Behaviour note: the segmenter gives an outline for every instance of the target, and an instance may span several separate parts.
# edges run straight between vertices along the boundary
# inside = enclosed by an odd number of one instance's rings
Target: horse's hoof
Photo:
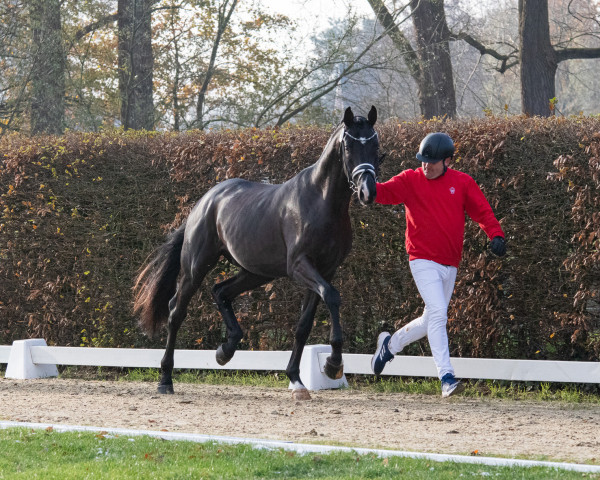
[[[331,379],[337,380],[342,378],[343,374],[343,362],[337,365],[333,364],[330,360],[331,357],[327,357],[324,369],[324,373]]]
[[[230,361],[234,354],[230,355],[225,354],[225,353],[223,349],[221,344],[217,349],[216,354],[216,360],[218,364],[222,366],[226,364]]]
[[[163,394],[174,394],[173,384],[166,385],[164,385],[160,384],[157,389],[158,393]]]
[[[292,390],[292,399],[296,401],[306,401],[311,400],[311,397],[308,390],[305,388],[303,389],[296,389]]]

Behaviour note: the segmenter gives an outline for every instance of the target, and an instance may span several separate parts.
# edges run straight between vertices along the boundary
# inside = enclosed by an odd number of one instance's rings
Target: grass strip
[[[300,479],[309,478],[332,479],[416,479],[429,478],[444,479],[490,477],[501,479],[563,479],[600,478],[598,474],[590,474],[539,467],[497,467],[394,457],[381,458],[373,454],[363,455],[352,453],[308,454],[302,455],[280,449],[270,450],[254,448],[248,445],[227,445],[164,440],[148,437],[130,437],[111,435],[105,432],[56,432],[52,430],[32,430],[21,428],[12,428],[0,431],[0,479],[83,479],[87,478],[134,479],[144,478],[179,479],[195,478],[214,479],[231,478],[242,479],[259,478],[264,479],[279,478]]]

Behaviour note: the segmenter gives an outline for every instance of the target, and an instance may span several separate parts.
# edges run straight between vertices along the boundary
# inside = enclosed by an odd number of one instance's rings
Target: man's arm
[[[402,172],[384,183],[377,183],[376,186],[377,190],[376,203],[385,204],[392,204],[396,205],[404,202],[406,197],[406,192],[408,187],[406,179],[406,173]]]
[[[477,222],[487,235],[489,239],[493,239],[498,236],[504,239],[504,233],[498,221],[495,216],[491,207],[477,183],[471,177],[470,181],[465,205],[465,210],[468,215],[473,221]]]

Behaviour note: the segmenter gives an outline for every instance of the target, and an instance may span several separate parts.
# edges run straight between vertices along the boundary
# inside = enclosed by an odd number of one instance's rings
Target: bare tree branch
[[[376,15],[378,20],[383,27],[385,31],[402,55],[412,77],[417,81],[420,77],[421,73],[418,55],[404,34],[397,25],[395,17],[390,12],[382,0],[368,0],[368,1]]]
[[[117,11],[115,13],[105,16],[77,30],[74,36],[74,41],[78,41],[87,35],[91,33],[108,25],[117,21],[118,15]]]
[[[118,12],[111,13],[113,14],[106,15],[95,21],[77,30],[74,36],[74,40],[75,42],[80,40],[87,35],[93,32],[111,24],[117,21],[118,17]],[[151,14],[157,11],[164,10],[168,10],[182,8],[182,4],[179,5],[158,7],[150,10]]]
[[[451,33],[451,40],[457,41],[462,40],[480,52],[481,56],[488,55],[501,61],[501,65],[497,69],[500,73],[504,73],[509,69],[518,64],[518,59],[517,57],[518,51],[516,50],[507,55],[502,54],[495,50],[484,45],[479,41],[467,33],[461,32],[463,33],[457,34]]]
[[[557,50],[556,51],[557,60],[559,63],[563,61],[575,59],[587,59],[600,58],[600,48],[568,48]]]
[[[233,0],[228,9],[229,0],[225,0],[219,7],[218,15],[217,32],[213,45],[209,62],[203,82],[199,92],[196,111],[198,128],[202,129],[204,128],[203,119],[203,109],[207,90],[215,72],[215,65],[217,53],[223,34],[229,24],[232,15],[237,5],[238,0]]]

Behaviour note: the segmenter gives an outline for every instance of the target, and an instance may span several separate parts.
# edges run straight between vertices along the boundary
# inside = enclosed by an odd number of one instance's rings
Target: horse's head
[[[355,117],[350,107],[346,109],[343,119],[344,127],[340,138],[342,159],[347,177],[351,187],[357,194],[359,202],[364,205],[372,203],[376,196],[376,180],[379,167],[379,141],[377,133],[374,128],[377,118],[377,110],[373,105],[366,118],[362,117]]]

